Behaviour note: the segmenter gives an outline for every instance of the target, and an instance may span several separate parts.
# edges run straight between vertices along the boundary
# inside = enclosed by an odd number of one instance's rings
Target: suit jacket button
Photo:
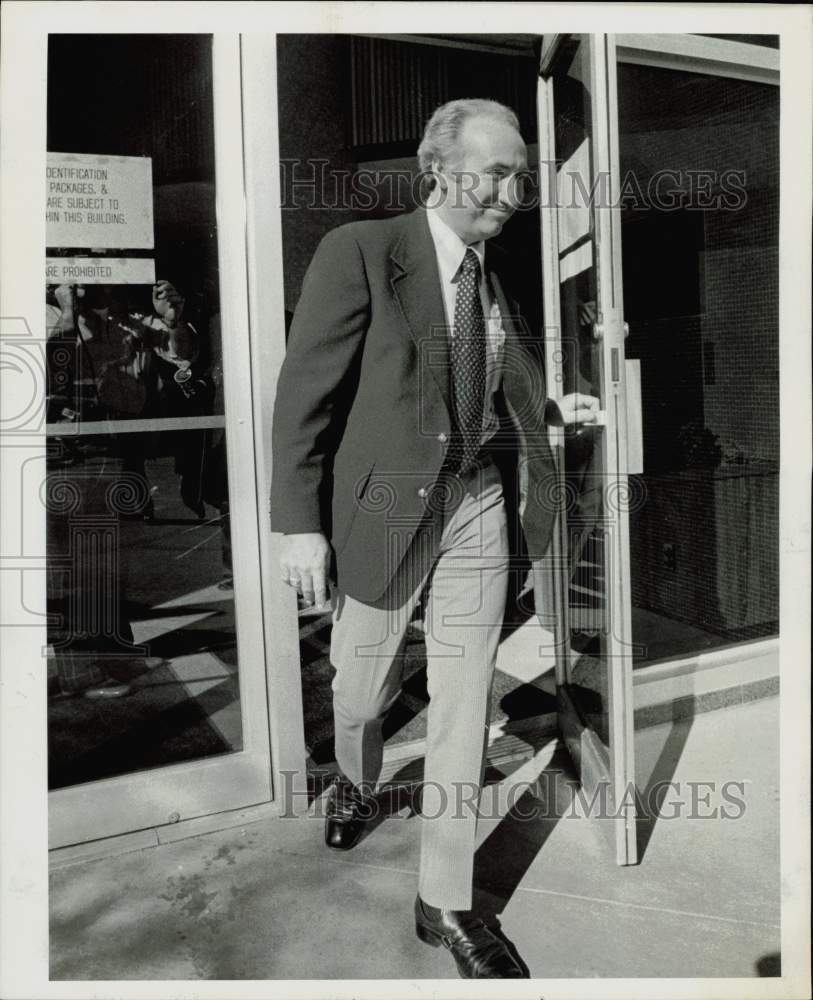
[[[440,443],[446,443],[448,439],[446,433],[442,432],[438,434],[437,439]]]
[[[425,499],[428,495],[428,491],[424,488],[422,487],[418,489],[417,493],[420,498]]]

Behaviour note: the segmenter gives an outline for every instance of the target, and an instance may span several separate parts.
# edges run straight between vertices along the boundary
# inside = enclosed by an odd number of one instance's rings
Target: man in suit
[[[362,833],[366,805],[382,764],[382,720],[398,696],[406,630],[419,600],[424,599],[429,704],[423,789],[420,875],[415,908],[416,932],[426,943],[446,945],[466,978],[519,978],[528,975],[505,944],[471,911],[477,801],[483,777],[491,685],[503,618],[511,553],[518,547],[533,559],[546,551],[555,514],[554,466],[545,422],[593,422],[599,401],[573,393],[554,403],[546,399],[541,338],[524,328],[510,290],[510,271],[490,241],[518,207],[518,184],[527,169],[526,151],[513,111],[490,100],[457,100],[435,110],[417,153],[431,187],[426,206],[395,219],[350,223],[324,237],[306,275],[278,385],[273,430],[272,528],[283,533],[280,559],[283,578],[310,603],[326,602],[330,577],[334,578],[332,650],[336,758],[342,773],[331,792],[326,823],[327,846],[349,850]],[[517,499],[522,528],[506,512],[507,500]]]

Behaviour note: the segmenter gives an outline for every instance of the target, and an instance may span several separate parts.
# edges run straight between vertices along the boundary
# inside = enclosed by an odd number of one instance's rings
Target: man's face
[[[465,243],[473,243],[496,236],[521,202],[522,176],[527,170],[526,147],[519,133],[509,125],[491,117],[479,116],[467,119],[459,135],[458,154],[454,161],[437,167],[440,190],[434,191],[430,204],[437,197],[438,209],[444,220]]]

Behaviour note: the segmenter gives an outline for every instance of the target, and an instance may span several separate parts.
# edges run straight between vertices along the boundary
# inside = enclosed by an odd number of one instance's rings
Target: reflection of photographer
[[[160,411],[162,416],[183,416],[209,412],[214,391],[214,385],[203,361],[198,335],[194,327],[183,319],[184,297],[169,281],[162,280],[153,285],[152,296],[153,311],[151,315],[132,313],[128,315],[129,324],[122,324],[127,335],[124,341],[127,359],[142,353],[142,369],[153,368],[160,402]]]
[[[48,422],[149,419],[155,421],[154,429],[114,433],[123,471],[147,480],[145,460],[156,453],[173,454],[182,500],[199,518],[205,517],[202,481],[210,434],[205,429],[160,432],[161,419],[211,415],[217,386],[208,366],[208,354],[195,327],[184,318],[185,297],[171,281],[159,280],[151,289],[151,312],[134,311],[116,297],[115,289],[104,286],[61,285],[48,287],[46,298],[48,397]],[[69,463],[81,461],[81,450],[68,439],[58,440]],[[154,515],[150,496],[139,514],[149,520]]]
[[[166,412],[176,415],[210,412],[214,390],[214,384],[206,369],[197,332],[192,325],[183,320],[184,298],[169,281],[160,281],[154,286],[152,298],[154,314],[145,324],[157,335],[153,348],[159,367],[159,371],[164,387]]]
[[[134,358],[138,357],[141,376],[149,385],[149,412],[163,418],[197,416],[211,413],[215,387],[214,382],[208,371],[204,352],[196,329],[183,318],[185,299],[179,290],[168,280],[159,280],[152,288],[152,314],[130,313],[126,325],[125,350]],[[184,504],[201,518],[205,517],[201,479],[208,434],[205,430],[169,431],[170,449],[175,458],[175,472],[181,476],[180,492]]]
[[[131,318],[138,321],[138,326],[133,332],[143,345],[153,349],[168,360],[177,364],[191,362],[198,352],[197,334],[193,327],[182,319],[185,302],[183,295],[169,281],[160,280],[152,287],[152,302],[153,310],[151,314],[131,313]]]

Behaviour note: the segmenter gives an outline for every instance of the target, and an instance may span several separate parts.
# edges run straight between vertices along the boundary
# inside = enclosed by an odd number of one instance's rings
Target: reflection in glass
[[[200,431],[77,437],[70,455],[58,442],[49,450],[46,499],[49,577],[49,692],[49,751],[51,787],[60,787],[153,766],[240,749],[241,743],[234,600],[231,578],[227,494],[222,474],[225,452],[221,431],[206,432],[203,493],[208,511],[202,520],[191,514],[179,492],[178,457],[198,452]],[[135,450],[147,469],[148,480],[128,470]],[[121,686],[130,690],[115,697]]]
[[[150,157],[155,250],[141,251],[155,261],[156,284],[55,284],[45,288],[48,447],[42,499],[47,508],[49,727],[49,784],[56,788],[241,749],[242,740],[229,525],[229,499],[218,297],[218,270],[214,199],[211,38],[204,36],[51,36],[49,42],[48,148],[69,155]],[[48,247],[48,257],[73,256],[77,248]],[[76,94],[82,94],[81,114],[76,114]],[[104,252],[83,247],[85,256]]]
[[[644,469],[635,490],[647,500],[630,513],[633,637],[637,666],[778,634],[778,122],[778,88],[764,84],[625,64],[618,69],[621,176],[635,175],[637,183],[622,206],[625,317],[628,322],[627,357],[641,359]]]

